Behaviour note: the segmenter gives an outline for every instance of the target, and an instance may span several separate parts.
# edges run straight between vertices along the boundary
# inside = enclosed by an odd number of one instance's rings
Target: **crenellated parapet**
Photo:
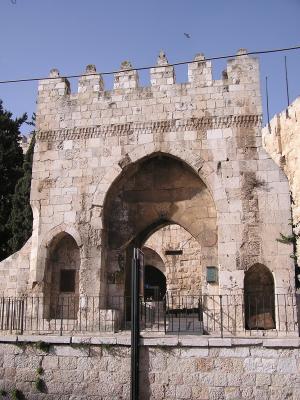
[[[49,78],[53,79],[47,79],[39,81],[38,90],[38,101],[47,101],[49,96],[53,98],[70,94],[70,85],[69,81],[65,78],[61,77],[58,69],[54,68],[50,70]]]
[[[258,83],[259,75],[259,64],[257,58],[249,57],[246,49],[240,49],[237,53],[238,57],[228,60],[227,67],[228,84],[231,85],[253,84]]]
[[[139,83],[138,71],[134,69],[129,61],[122,62],[119,71],[114,74],[113,90],[106,90],[102,76],[93,65],[87,65],[85,73],[78,79],[78,91],[74,94],[70,92],[70,85],[67,79],[61,77],[56,69],[51,70],[49,80],[40,80],[38,90],[37,126],[39,130],[68,129],[84,126],[95,126],[103,124],[119,124],[135,122],[147,122],[153,120],[153,114],[157,120],[165,120],[181,118],[200,118],[208,116],[255,115],[261,114],[261,107],[258,59],[246,55],[246,49],[238,51],[237,56],[228,60],[226,69],[219,80],[213,80],[212,61],[206,60],[204,54],[197,54],[193,62],[188,64],[188,74],[186,83],[176,83],[174,66],[170,65],[164,51],[160,52],[155,66],[150,69],[150,86],[143,87]]]
[[[169,65],[167,58],[164,52],[160,51],[157,61],[156,67],[150,69],[150,77],[151,85],[154,86],[158,86],[173,85],[175,82],[175,76],[174,67]]]
[[[114,77],[114,89],[133,89],[138,87],[139,86],[139,82],[138,71],[134,70],[130,62],[128,61],[123,61],[120,68],[120,72],[116,73]]]
[[[188,79],[191,84],[197,86],[211,86],[213,82],[212,75],[212,65],[211,61],[207,61],[205,60],[205,56],[201,53],[200,53],[195,56],[194,63],[188,65]]]
[[[78,84],[78,93],[82,95],[82,94],[89,95],[90,93],[97,92],[95,93],[100,92],[104,90],[104,83],[101,75],[97,74],[95,65],[87,65],[85,75],[84,75],[79,79]]]

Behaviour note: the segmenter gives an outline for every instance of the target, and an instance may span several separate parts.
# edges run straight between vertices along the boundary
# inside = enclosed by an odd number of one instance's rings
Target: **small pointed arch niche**
[[[244,282],[244,293],[245,315],[245,323],[246,329],[264,329],[262,330],[271,329],[275,329],[275,288],[273,275],[269,269],[264,265],[259,263],[254,265],[245,273]]]
[[[61,232],[53,238],[48,247],[47,252],[46,265],[44,279],[44,307],[45,317],[49,319],[55,319],[59,318],[70,319],[76,319],[79,306],[79,283],[80,257],[80,250],[74,238],[69,234],[65,232]]]

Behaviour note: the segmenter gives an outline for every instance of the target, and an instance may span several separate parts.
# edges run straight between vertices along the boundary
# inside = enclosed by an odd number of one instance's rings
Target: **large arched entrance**
[[[142,247],[154,233],[168,226],[175,225],[185,230],[199,245],[199,264],[215,265],[217,261],[217,240],[216,209],[211,195],[207,187],[197,174],[184,162],[166,154],[156,153],[149,157],[129,166],[113,184],[109,190],[104,205],[105,251],[108,282],[108,294],[129,295],[131,278],[131,261],[134,247]]]

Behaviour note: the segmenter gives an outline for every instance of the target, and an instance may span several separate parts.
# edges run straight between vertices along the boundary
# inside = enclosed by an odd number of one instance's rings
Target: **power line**
[[[19,79],[7,80],[0,81],[0,84],[21,83],[26,82],[30,82],[42,80],[51,80],[73,78],[79,78],[83,76],[104,75],[110,75],[122,72],[138,71],[145,70],[160,68],[163,66],[161,65],[156,65],[152,66],[149,66],[110,71],[102,72],[98,72],[86,74],[82,74],[68,75],[53,77],[40,77]],[[300,49],[300,45],[291,47],[274,49],[258,51],[247,52],[240,54],[233,54],[221,56],[212,57],[201,60],[195,60],[178,62],[171,64],[163,65],[173,67],[183,65],[196,63],[217,60],[232,58],[241,57],[247,55],[253,55],[266,54],[291,51]]]

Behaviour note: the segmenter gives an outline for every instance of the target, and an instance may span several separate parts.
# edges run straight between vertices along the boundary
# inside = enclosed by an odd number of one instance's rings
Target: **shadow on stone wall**
[[[150,386],[150,381],[151,377],[150,370],[149,349],[147,348],[141,348],[140,351],[140,400],[149,400],[150,398],[151,393]]]
[[[298,330],[299,336],[300,334],[300,324],[299,326],[300,322],[300,293],[296,293],[296,298],[297,314]]]

